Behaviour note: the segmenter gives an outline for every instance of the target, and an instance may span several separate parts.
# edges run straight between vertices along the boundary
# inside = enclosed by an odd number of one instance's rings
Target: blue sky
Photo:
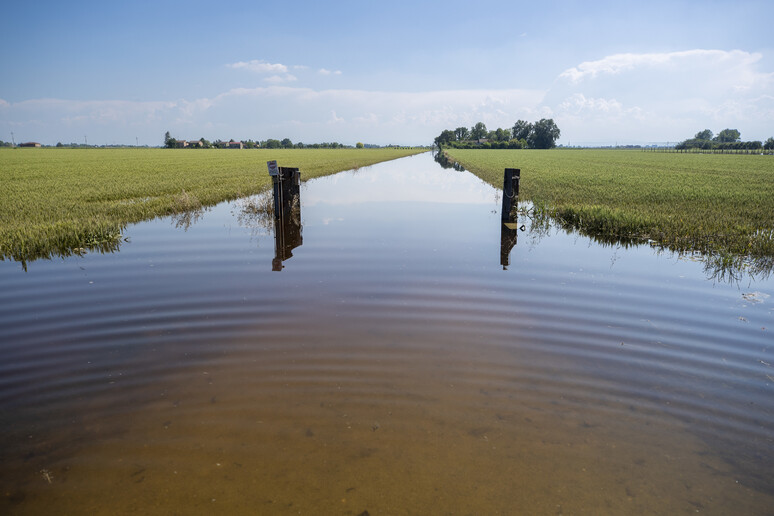
[[[560,142],[566,145],[665,142],[686,139],[703,129],[738,128],[744,140],[774,137],[774,36],[770,26],[770,1],[696,2],[658,0],[649,2],[511,2],[505,3],[447,2],[197,2],[3,2],[0,20],[0,140],[37,141],[46,144],[77,142],[160,145],[166,130],[179,139],[288,139],[305,142],[429,144],[441,130],[483,122],[491,129],[512,126],[517,119],[553,118],[562,131]]]

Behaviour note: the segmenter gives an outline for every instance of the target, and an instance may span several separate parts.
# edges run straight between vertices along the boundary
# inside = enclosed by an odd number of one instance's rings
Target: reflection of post
[[[510,264],[510,253],[517,243],[518,231],[515,221],[514,223],[501,223],[501,254],[500,263],[505,271]]]
[[[302,226],[300,222],[300,211],[295,210],[291,213],[286,213],[279,217],[275,217],[274,222],[275,244],[275,256],[272,262],[272,270],[277,271],[281,271],[283,267],[283,261],[287,260],[292,257],[292,250],[302,245],[303,241],[302,234]]]
[[[276,175],[272,176],[274,192],[274,218],[275,240],[275,257],[272,262],[272,269],[279,272],[283,267],[282,262],[292,257],[292,250],[302,244],[300,209],[300,173],[298,168],[279,167]]]
[[[516,214],[518,202],[520,175],[520,169],[505,169],[504,174],[503,192],[501,222],[501,257],[500,262],[505,270],[510,264],[510,252],[517,243],[518,231],[516,221]]]
[[[506,168],[504,174],[502,209],[501,218],[503,222],[513,222],[512,218],[512,214],[515,210],[518,202],[520,174],[520,169],[512,169]]]

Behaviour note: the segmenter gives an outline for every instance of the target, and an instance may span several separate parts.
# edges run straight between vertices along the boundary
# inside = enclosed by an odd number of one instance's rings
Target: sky
[[[130,2],[15,2],[0,0],[0,140],[16,142],[161,145],[166,131],[178,139],[260,140],[289,138],[293,141],[415,145],[429,145],[441,131],[482,122],[490,129],[512,127],[517,120],[553,119],[561,131],[559,145],[595,145],[672,143],[690,138],[702,130],[739,129],[743,140],[764,140],[774,135],[774,33],[771,29],[771,0],[610,2],[576,1],[543,2],[379,1],[205,2],[134,1]]]

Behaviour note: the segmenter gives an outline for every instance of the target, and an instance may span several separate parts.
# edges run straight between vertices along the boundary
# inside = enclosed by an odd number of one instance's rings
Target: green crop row
[[[647,242],[680,252],[695,251],[712,254],[731,254],[758,258],[774,256],[774,157],[757,155],[663,154],[629,150],[472,150],[448,149],[447,156],[494,186],[501,188],[504,168],[521,169],[520,199],[532,201],[565,227],[577,230],[606,242]]]
[[[387,149],[287,149],[246,151],[161,149],[0,149],[0,259],[12,259],[24,262],[36,258],[66,255],[86,249],[115,249],[127,224],[210,205],[264,191],[270,184],[266,162],[277,159],[279,166],[298,167],[304,180],[418,153],[424,149]]]

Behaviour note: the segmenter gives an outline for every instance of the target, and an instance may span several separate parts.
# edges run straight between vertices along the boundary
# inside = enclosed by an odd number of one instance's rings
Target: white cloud
[[[587,98],[581,93],[576,93],[567,98],[556,107],[556,111],[560,113],[566,113],[574,115],[579,115],[595,113],[601,113],[607,115],[612,114],[621,115],[624,111],[622,104],[615,99]]]
[[[136,136],[154,146],[167,129],[178,138],[285,138],[306,142],[324,141],[421,144],[428,143],[442,130],[484,122],[488,128],[511,127],[517,119],[554,118],[563,133],[560,142],[675,141],[690,137],[701,129],[739,128],[743,138],[764,139],[771,135],[774,112],[774,74],[765,71],[761,55],[739,51],[693,50],[684,52],[636,54],[618,54],[583,63],[561,72],[547,90],[499,89],[443,90],[413,92],[330,89],[290,86],[298,79],[283,65],[255,61],[231,67],[260,70],[266,85],[255,88],[236,88],[211,97],[161,102],[37,100],[10,102],[0,99],[0,132],[13,131],[24,139],[49,143],[79,141],[88,133],[90,143],[134,142]],[[300,76],[308,79],[321,71],[315,68]]]
[[[718,62],[737,60],[748,62],[754,62],[760,59],[760,54],[751,54],[737,50],[729,52],[718,50],[710,50],[697,49],[685,51],[662,53],[647,53],[639,54],[629,53],[615,54],[599,60],[583,62],[577,66],[564,71],[560,76],[575,82],[605,74],[613,75],[638,68],[651,67],[663,67],[688,63],[696,60]]]
[[[264,81],[273,84],[279,84],[287,82],[293,82],[297,80],[297,78],[291,74],[281,75],[276,75],[269,77],[265,78]]]
[[[345,122],[345,119],[338,116],[335,110],[331,110],[331,117],[329,121],[330,124],[337,124]]]
[[[239,62],[225,65],[234,69],[245,69],[253,72],[262,73],[287,73],[289,68],[285,65],[277,63],[272,64],[261,60],[252,60],[247,62]]]
[[[340,75],[343,73],[339,70],[333,71],[325,69],[326,68],[322,68],[317,72],[321,75],[326,75],[324,76],[333,75]]]
[[[544,104],[554,115],[563,135],[578,140],[616,140],[621,134],[638,141],[673,141],[687,138],[704,128],[719,130],[726,127],[739,127],[743,138],[764,138],[772,117],[772,104],[770,100],[774,94],[774,74],[762,70],[762,54],[737,51],[695,49],[677,52],[610,55],[598,60],[584,62],[561,73],[548,92]]]

